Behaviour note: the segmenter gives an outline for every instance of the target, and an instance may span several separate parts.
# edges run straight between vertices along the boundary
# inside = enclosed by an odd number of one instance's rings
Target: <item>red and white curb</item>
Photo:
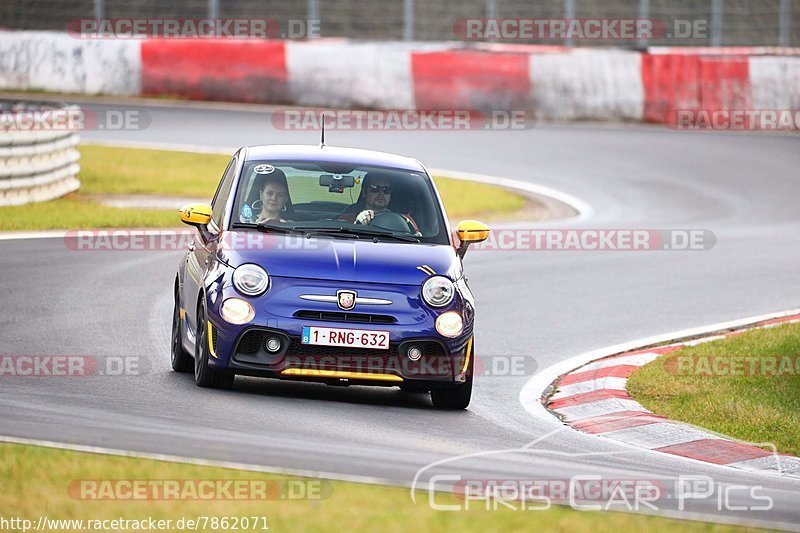
[[[684,347],[729,337],[750,329],[771,327],[800,321],[800,313],[754,323],[742,328],[666,345],[615,354],[578,367],[562,375],[551,384],[549,395],[545,394],[541,401],[548,410],[576,430],[658,452],[675,455],[704,462],[752,471],[769,472],[800,479],[800,458],[769,451],[751,444],[739,442],[684,423],[673,421],[649,411],[627,394],[626,387],[627,380],[636,369],[666,354]]]

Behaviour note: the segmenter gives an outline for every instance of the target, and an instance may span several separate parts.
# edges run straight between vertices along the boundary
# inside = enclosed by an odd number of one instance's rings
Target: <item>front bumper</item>
[[[464,381],[469,343],[454,350],[437,338],[415,338],[391,343],[388,350],[323,346],[302,344],[299,337],[288,335],[285,331],[255,326],[246,329],[237,338],[229,359],[228,369],[241,374],[282,378],[331,382],[369,382],[373,384],[398,385],[407,382],[433,382],[450,383]],[[265,344],[269,338],[279,338],[281,347],[276,353],[270,353]],[[409,358],[409,351],[416,346],[422,354],[416,359]]]
[[[435,312],[420,302],[417,287],[348,283],[347,287],[358,291],[359,296],[390,299],[395,304],[381,307],[360,306],[354,313],[344,313],[329,304],[304,301],[296,296],[301,293],[334,293],[343,283],[317,282],[273,278],[273,285],[268,293],[251,301],[256,311],[256,317],[251,323],[241,326],[230,325],[220,317],[219,309],[223,300],[232,296],[242,297],[232,287],[225,287],[208,295],[207,304],[213,343],[209,365],[217,369],[247,375],[309,381],[321,381],[334,384],[407,385],[441,385],[465,382],[471,347],[473,316],[471,304],[459,298],[446,308]],[[345,328],[390,332],[390,346],[388,350],[334,347],[302,344],[300,338],[303,326]],[[435,319],[440,313],[452,310],[460,311],[464,320],[464,332],[457,338],[445,338],[436,332]],[[279,338],[281,346],[275,353],[267,350],[266,341],[272,337]],[[415,360],[408,356],[412,346],[421,350],[421,357]]]

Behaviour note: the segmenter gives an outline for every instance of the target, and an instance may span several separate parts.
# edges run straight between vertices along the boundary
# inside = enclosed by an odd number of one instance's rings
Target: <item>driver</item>
[[[370,225],[377,215],[383,212],[390,212],[389,207],[392,197],[393,189],[390,181],[385,177],[371,173],[365,176],[359,200],[341,216],[340,220],[362,225]],[[406,219],[409,225],[409,230],[413,233],[419,233],[419,229],[411,217],[407,215],[401,215]]]

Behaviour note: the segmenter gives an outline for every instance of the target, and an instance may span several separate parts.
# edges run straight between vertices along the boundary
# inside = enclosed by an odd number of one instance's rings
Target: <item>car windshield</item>
[[[288,232],[309,232],[346,238],[374,238],[397,241],[445,244],[449,243],[442,213],[430,180],[424,173],[393,168],[320,162],[276,161],[247,161],[238,184],[231,222],[233,226],[253,226],[265,231]]]

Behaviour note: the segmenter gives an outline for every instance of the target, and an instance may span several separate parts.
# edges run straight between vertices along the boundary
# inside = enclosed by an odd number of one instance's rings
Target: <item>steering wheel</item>
[[[406,217],[400,214],[389,211],[381,211],[383,212],[376,213],[370,225],[370,226],[396,232],[411,233],[411,229]]]

